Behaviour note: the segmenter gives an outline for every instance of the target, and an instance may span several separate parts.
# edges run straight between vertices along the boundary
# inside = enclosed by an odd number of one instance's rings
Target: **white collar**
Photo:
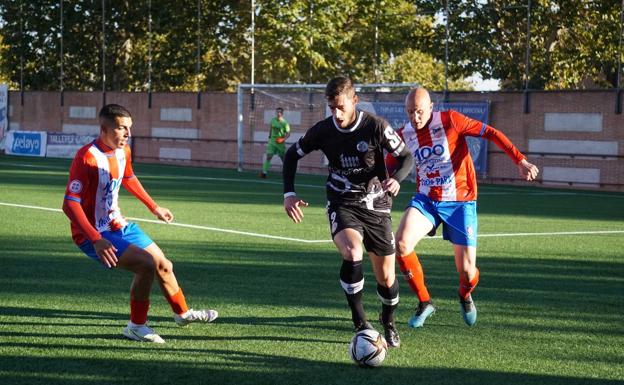
[[[358,115],[358,116],[355,122],[351,128],[347,129],[342,129],[337,123],[334,117],[332,115],[332,120],[336,129],[340,132],[343,133],[349,133],[355,131],[359,126],[361,122],[363,116],[363,112],[361,111],[357,111]]]

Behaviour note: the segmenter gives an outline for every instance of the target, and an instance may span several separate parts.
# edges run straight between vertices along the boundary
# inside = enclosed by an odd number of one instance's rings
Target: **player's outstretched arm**
[[[528,181],[531,181],[536,179],[539,172],[539,171],[538,167],[530,163],[525,159],[522,159],[517,165],[519,172],[522,177]]]

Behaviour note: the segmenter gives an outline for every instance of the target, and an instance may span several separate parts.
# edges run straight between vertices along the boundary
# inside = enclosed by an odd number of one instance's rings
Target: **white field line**
[[[173,222],[168,224],[164,222],[157,220],[148,219],[131,217],[127,217],[127,219],[139,222],[143,222],[188,228],[205,230],[219,232],[256,237],[289,241],[304,243],[316,243],[333,242],[330,240],[308,240],[296,238],[277,236],[272,235],[249,232],[205,226],[196,225]],[[7,206],[56,212],[62,212],[61,209],[43,207],[37,206],[17,204],[2,202],[0,202],[0,205]]]
[[[333,241],[328,239],[324,240],[310,240],[249,232],[205,226],[179,223],[176,222],[168,224],[158,220],[130,217],[126,218],[134,221],[151,223],[195,229],[234,234],[255,237],[272,239],[304,243],[330,243]],[[598,230],[596,231],[581,231],[559,232],[528,233],[502,233],[480,234],[478,236],[479,238],[490,237],[513,237],[536,236],[556,236],[579,235],[597,235],[620,234],[624,234],[624,230]],[[61,212],[61,209],[37,206],[17,204],[4,202],[0,202],[0,205],[6,206],[55,212]],[[442,236],[426,237],[425,239],[441,239]]]

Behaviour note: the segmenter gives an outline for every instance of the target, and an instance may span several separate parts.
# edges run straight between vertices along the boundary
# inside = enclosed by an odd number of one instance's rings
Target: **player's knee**
[[[395,284],[396,280],[396,276],[393,272],[384,276],[384,277],[381,283],[380,281],[379,284],[385,286],[386,288],[390,288]]]
[[[344,247],[340,250],[343,259],[349,261],[357,261],[362,260],[363,251],[361,247],[354,245],[349,245]]]
[[[471,264],[467,263],[465,263],[458,267],[457,271],[460,276],[460,278],[463,278],[467,280],[470,280],[476,273],[477,268]]]
[[[173,263],[169,260],[165,258],[161,258],[158,262],[157,266],[159,275],[165,275],[170,274],[173,270]]]
[[[395,244],[396,246],[397,256],[404,256],[408,254],[413,250],[414,246],[413,244],[404,238],[400,237],[398,239],[397,237]]]

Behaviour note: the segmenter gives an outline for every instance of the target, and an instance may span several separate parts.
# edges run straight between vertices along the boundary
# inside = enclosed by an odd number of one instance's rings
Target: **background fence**
[[[450,94],[450,100],[457,101],[490,102],[490,123],[503,131],[541,170],[541,183],[550,186],[566,186],[596,188],[624,191],[624,135],[622,115],[616,114],[612,107],[613,91],[533,92],[530,114],[523,113],[523,92],[460,92]],[[237,161],[237,114],[236,93],[201,93],[201,108],[195,108],[196,93],[155,93],[149,109],[147,93],[131,93],[109,92],[106,100],[127,106],[133,114],[134,156],[139,161],[234,168]],[[102,93],[66,92],[64,106],[58,105],[59,92],[25,92],[24,105],[20,103],[19,92],[10,92],[9,118],[11,130],[58,132],[84,135],[97,133],[99,128],[96,115],[102,103]],[[483,181],[495,183],[522,183],[512,162],[495,145],[489,145],[487,173]],[[244,140],[248,148],[244,169],[259,169],[265,142],[251,133]],[[293,134],[302,134],[309,126],[305,119],[292,126]],[[316,166],[307,171],[321,172],[323,166],[319,157]],[[307,105],[300,108],[301,115],[310,114]],[[297,111],[294,107],[287,107],[286,116]],[[438,93],[433,96],[439,101],[443,100],[444,94]],[[266,111],[269,115],[274,113],[274,106],[270,105]],[[257,109],[254,113],[264,117],[265,112]],[[262,123],[257,121],[256,130],[262,130]],[[245,119],[249,119],[249,109],[245,109]],[[319,116],[323,116],[323,112],[315,111]]]

